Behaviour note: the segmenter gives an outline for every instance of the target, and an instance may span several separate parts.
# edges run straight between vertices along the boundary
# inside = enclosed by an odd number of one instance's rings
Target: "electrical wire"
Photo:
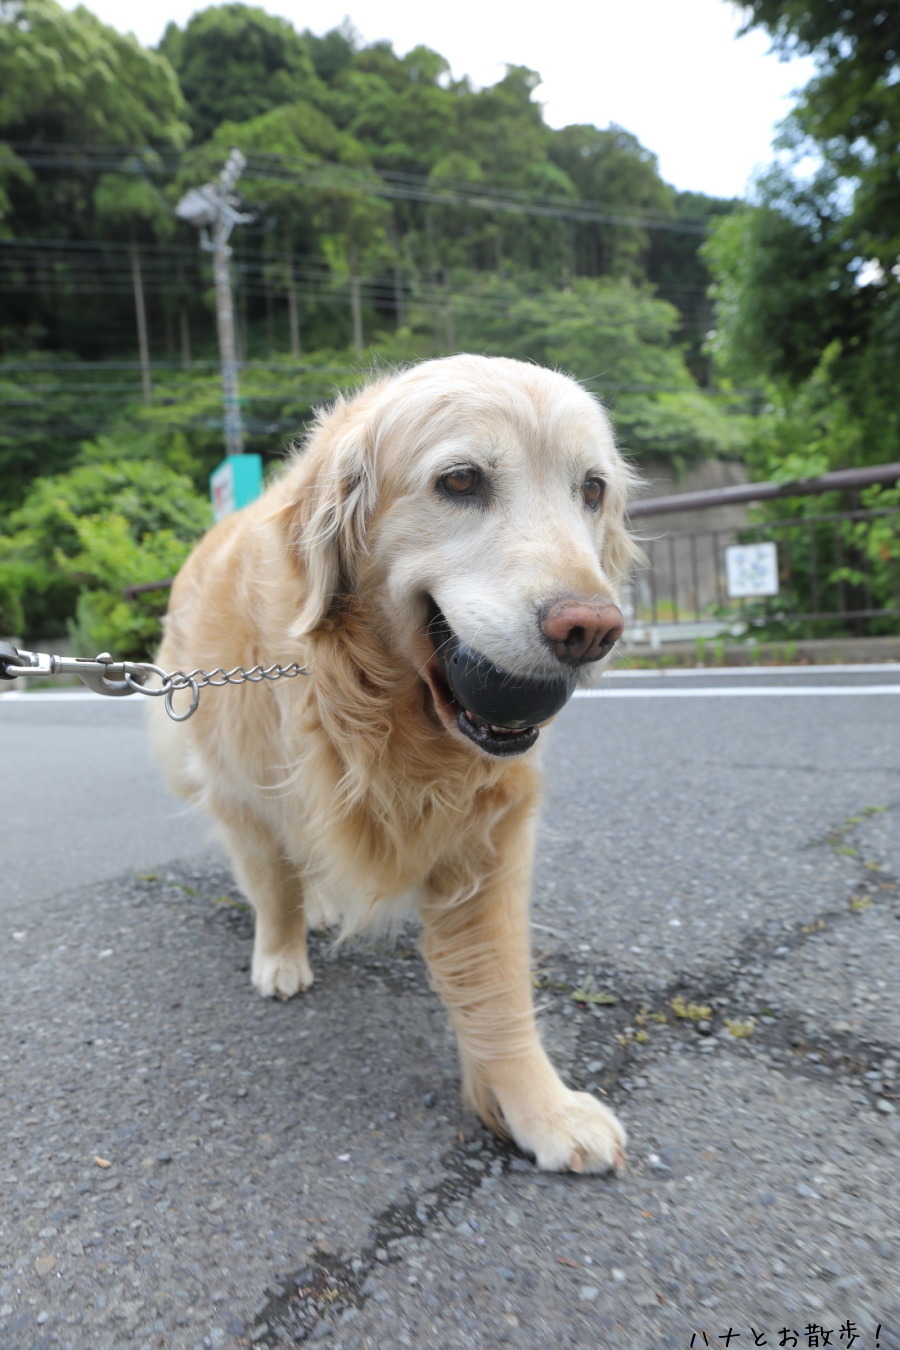
[[[312,161],[285,155],[245,152],[247,162],[242,177],[244,181],[271,181],[318,189],[327,193],[345,193],[494,212],[545,217],[612,226],[705,235],[711,220],[682,219],[644,212],[612,212],[589,200],[535,193],[496,184],[443,180],[396,170],[357,169],[325,160]],[[181,167],[181,155],[172,150],[154,150],[152,163],[147,161],[147,148],[64,143],[35,145],[29,142],[8,142],[20,161],[35,169],[76,169],[152,178],[158,167],[173,177]]]

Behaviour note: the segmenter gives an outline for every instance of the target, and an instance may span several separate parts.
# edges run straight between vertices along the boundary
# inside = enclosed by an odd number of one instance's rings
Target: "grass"
[[[596,989],[591,979],[587,978],[571,992],[571,998],[577,1002],[600,1006],[612,1006],[617,1004],[619,1000],[616,996]]]
[[[676,1017],[683,1020],[702,1021],[709,1020],[712,1016],[712,1010],[711,1006],[690,1002],[686,1002],[681,996],[677,996],[671,1000],[670,1006]]]

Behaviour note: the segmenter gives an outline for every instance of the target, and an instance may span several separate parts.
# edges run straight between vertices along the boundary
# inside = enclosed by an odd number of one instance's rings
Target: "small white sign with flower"
[[[730,598],[741,598],[777,595],[779,590],[777,547],[773,541],[749,545],[732,545],[725,548],[725,558],[727,593]]]

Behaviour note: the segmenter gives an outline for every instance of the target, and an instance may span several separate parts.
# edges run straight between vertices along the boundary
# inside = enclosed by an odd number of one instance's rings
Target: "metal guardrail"
[[[629,505],[630,518],[666,513],[744,504],[789,497],[818,495],[837,490],[852,490],[875,485],[892,484],[900,480],[900,462],[883,465],[836,471],[814,478],[783,483],[771,482],[740,484],[724,488],[678,494],[638,501]]]
[[[873,485],[900,482],[900,463],[832,472],[814,479],[789,483],[759,483],[651,499],[634,504],[630,515],[643,519],[679,511],[697,511],[840,491],[850,497],[851,509],[741,524],[676,531],[642,541],[651,566],[635,580],[628,632],[632,640],[659,641],[706,636],[770,624],[813,624],[836,620],[858,635],[867,632],[871,620],[900,616],[900,560],[891,548],[877,568],[864,546],[867,527],[893,519],[900,538],[900,512],[897,508],[865,509],[859,505],[859,490]],[[776,596],[737,600],[728,595],[724,552],[730,543],[751,544],[766,541],[777,545],[779,590]]]
[[[170,589],[173,583],[175,578],[167,578],[162,580],[145,583],[134,584],[123,588],[122,594],[126,600],[132,601],[136,596],[156,591],[160,591]]]

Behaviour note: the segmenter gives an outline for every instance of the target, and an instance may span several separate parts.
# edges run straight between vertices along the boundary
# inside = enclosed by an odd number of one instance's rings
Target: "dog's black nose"
[[[590,600],[574,598],[566,598],[555,601],[544,607],[541,616],[541,630],[550,643],[558,660],[565,665],[579,665],[599,660],[606,656],[624,631],[624,619],[618,607],[608,600]]]

